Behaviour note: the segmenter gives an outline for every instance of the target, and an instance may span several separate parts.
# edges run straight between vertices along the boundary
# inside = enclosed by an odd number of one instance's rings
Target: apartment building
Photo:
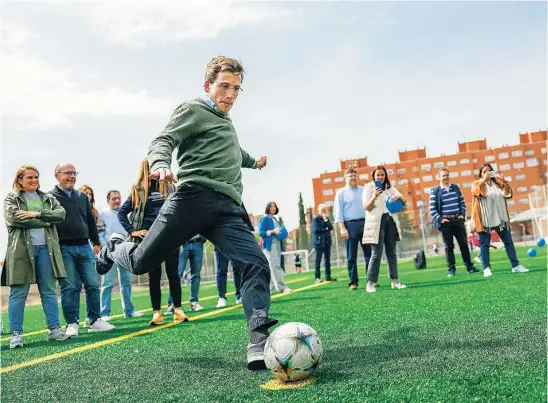
[[[514,198],[508,201],[509,211],[512,217],[529,208],[529,194],[547,183],[547,131],[519,134],[519,144],[493,148],[488,147],[487,139],[458,143],[458,152],[454,154],[429,157],[425,148],[399,152],[399,161],[383,164],[386,168],[392,185],[397,187],[407,199],[409,212],[413,215],[416,225],[420,224],[419,212],[422,206],[426,207],[426,220],[431,220],[428,211],[429,195],[431,188],[439,184],[437,177],[438,170],[446,166],[450,171],[451,181],[460,186],[469,210],[471,206],[472,198],[470,190],[473,182],[478,176],[479,168],[486,162],[502,173],[507,180],[511,182],[514,192]],[[325,173],[313,179],[314,203],[316,209],[320,202],[332,207],[336,190],[344,186],[344,172],[346,168],[353,167],[358,171],[360,185],[369,182],[373,167],[369,165],[367,157],[341,161],[339,171]]]

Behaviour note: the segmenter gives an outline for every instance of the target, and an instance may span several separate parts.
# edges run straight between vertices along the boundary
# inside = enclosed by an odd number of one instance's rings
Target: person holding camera
[[[465,201],[458,185],[449,183],[449,170],[446,168],[441,168],[438,175],[441,184],[433,188],[430,193],[429,206],[433,226],[441,232],[445,247],[445,252],[448,268],[448,277],[454,276],[456,272],[454,249],[454,237],[456,239],[460,249],[462,258],[468,273],[477,273],[480,271],[475,268],[471,260],[470,252],[467,242],[467,234],[465,226],[466,208]]]
[[[479,175],[479,179],[474,182],[472,186],[473,203],[472,212],[472,218],[474,222],[476,232],[478,233],[480,242],[480,257],[484,268],[483,272],[485,277],[492,276],[489,253],[490,251],[491,233],[494,229],[498,234],[504,244],[507,254],[512,266],[512,273],[522,273],[530,271],[520,264],[517,258],[515,247],[512,239],[510,221],[506,200],[512,198],[513,191],[509,183],[503,178],[501,174],[493,170],[491,164],[485,164],[480,168]]]

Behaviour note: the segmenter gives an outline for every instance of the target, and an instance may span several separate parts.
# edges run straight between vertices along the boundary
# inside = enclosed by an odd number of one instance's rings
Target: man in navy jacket
[[[315,273],[316,283],[321,282],[320,266],[322,257],[322,254],[325,258],[325,271],[326,281],[336,281],[336,279],[331,278],[330,259],[330,254],[332,242],[331,233],[333,227],[326,213],[326,208],[324,204],[320,204],[318,207],[319,214],[312,219],[312,230],[313,244],[316,253],[315,262]]]

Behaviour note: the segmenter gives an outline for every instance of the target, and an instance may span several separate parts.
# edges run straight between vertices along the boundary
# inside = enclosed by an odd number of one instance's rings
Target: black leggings
[[[178,271],[178,249],[169,256],[165,262],[166,273],[169,281],[170,292],[173,298],[174,306],[178,308],[181,307],[181,286]],[[159,266],[149,272],[149,288],[152,306],[153,310],[161,310],[161,282],[162,268]]]

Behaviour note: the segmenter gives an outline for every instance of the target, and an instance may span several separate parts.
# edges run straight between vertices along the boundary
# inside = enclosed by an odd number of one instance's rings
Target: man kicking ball
[[[242,303],[245,312],[250,340],[247,349],[247,367],[251,370],[266,369],[264,358],[264,346],[269,334],[267,329],[276,324],[278,320],[268,317],[270,302],[270,277],[269,264],[246,223],[249,219],[246,211],[242,204],[242,181],[241,168],[261,169],[267,165],[267,158],[263,156],[255,160],[240,147],[236,131],[228,114],[239,94],[244,76],[243,66],[236,60],[218,55],[207,64],[204,87],[206,93],[200,98],[184,102],[176,109],[166,127],[151,143],[147,156],[150,166],[150,177],[163,181],[177,182],[177,178],[170,170],[172,152],[177,148],[178,174],[179,179],[176,191],[169,196],[161,208],[156,220],[141,243],[124,242],[124,236],[114,233],[97,258],[97,270],[99,274],[106,274],[114,263],[135,274],[143,274],[160,265],[174,250],[197,234],[201,234],[214,244],[232,263],[241,276]]]

